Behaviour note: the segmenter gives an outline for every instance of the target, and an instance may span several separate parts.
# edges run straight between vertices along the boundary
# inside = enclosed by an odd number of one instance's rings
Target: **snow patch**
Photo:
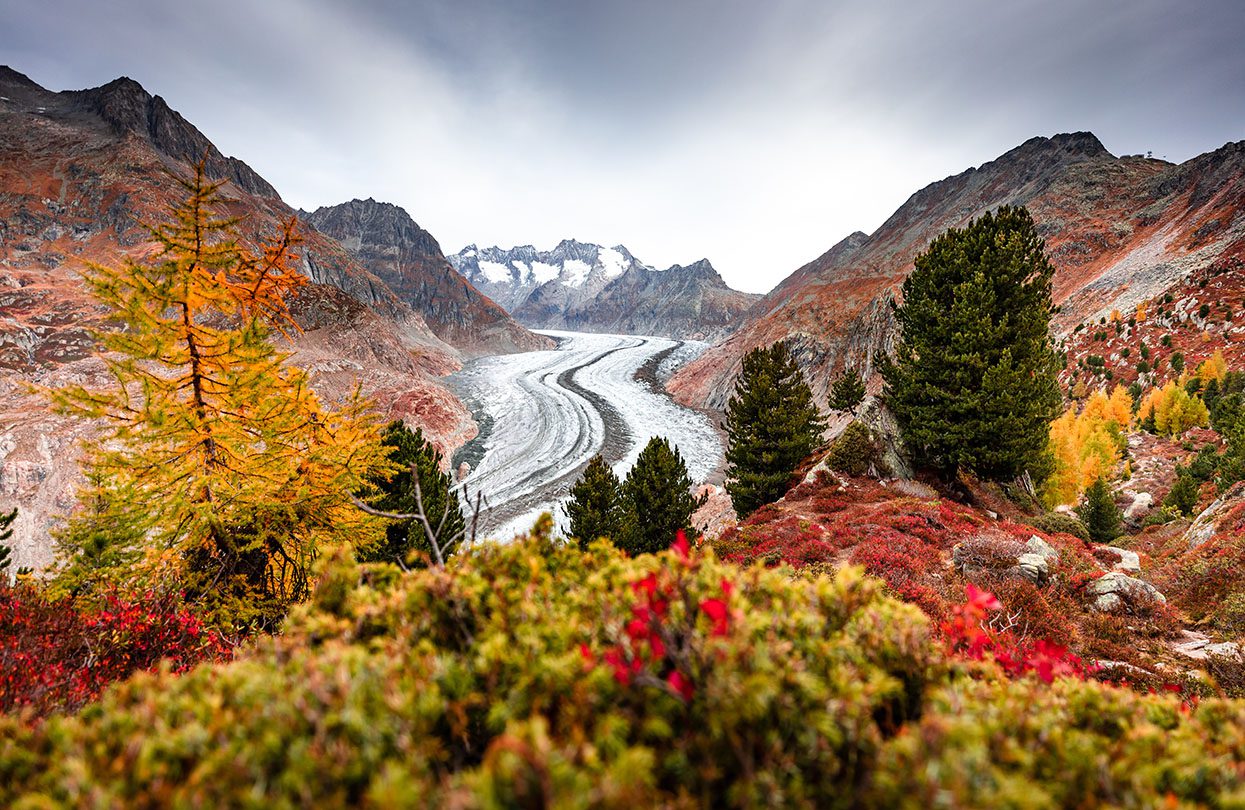
[[[560,270],[557,266],[537,261],[533,261],[531,265],[531,279],[537,284],[543,284],[558,278]]]
[[[562,271],[562,283],[569,287],[580,287],[585,283],[591,270],[591,266],[581,260],[571,259],[564,263]]]
[[[617,250],[613,248],[602,248],[599,252],[599,260],[604,270],[605,278],[612,279],[618,277],[626,270],[627,264],[625,257]]]
[[[478,264],[480,270],[484,275],[488,281],[495,283],[507,283],[512,281],[512,273],[509,267],[500,263],[488,261],[480,261]]]

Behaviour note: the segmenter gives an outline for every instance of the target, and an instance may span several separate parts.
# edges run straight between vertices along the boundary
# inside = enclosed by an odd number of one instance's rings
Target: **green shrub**
[[[342,556],[325,561],[312,601],[293,610],[282,635],[264,641],[233,663],[203,666],[179,678],[166,670],[135,676],[75,716],[0,718],[0,805],[26,807],[345,807],[720,807],[785,806],[856,807],[1224,806],[1241,797],[1245,778],[1237,764],[1245,747],[1245,704],[1209,699],[1187,712],[1176,695],[1149,695],[1059,676],[1036,657],[1034,672],[1009,682],[991,662],[945,662],[920,611],[883,595],[877,582],[850,568],[830,576],[791,577],[789,569],[740,568],[678,549],[631,559],[603,541],[582,552],[544,536],[461,553],[446,567],[401,574],[390,564],[359,566]],[[1034,647],[1057,668],[1061,647]]]
[[[850,568],[831,578],[793,579],[786,570],[740,569],[705,555],[684,559],[675,551],[630,559],[604,541],[577,549],[532,539],[457,555],[444,570],[426,569],[399,577],[391,566],[379,566],[342,600],[340,587],[320,588],[310,604],[296,608],[284,631],[241,662],[175,677],[166,672],[130,680],[77,717],[53,718],[35,728],[0,721],[0,807],[40,792],[68,806],[548,806],[654,806],[851,805],[886,737],[910,718],[938,667],[927,621],[918,609],[882,595],[881,584]],[[638,640],[636,607],[656,601],[666,648],[659,655]],[[360,580],[360,569],[338,560],[322,579],[335,583]],[[621,678],[610,658],[618,652],[627,676]]]
[[[833,470],[856,476],[866,475],[872,466],[876,466],[879,453],[878,447],[870,429],[859,421],[852,421],[830,445],[824,459],[827,466]]]
[[[1081,520],[1071,515],[1057,512],[1049,512],[1037,516],[1027,521],[1029,525],[1049,534],[1063,533],[1068,534],[1083,540],[1088,541],[1090,537],[1088,530]]]

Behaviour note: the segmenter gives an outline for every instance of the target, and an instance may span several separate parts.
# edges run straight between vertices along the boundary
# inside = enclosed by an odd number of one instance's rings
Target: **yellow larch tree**
[[[1209,414],[1206,405],[1199,396],[1192,394],[1175,380],[1170,380],[1163,387],[1150,389],[1142,400],[1137,416],[1138,420],[1144,423],[1160,436],[1178,436],[1193,427],[1205,427],[1209,425]]]
[[[1080,412],[1074,403],[1051,426],[1050,445],[1055,460],[1054,471],[1044,487],[1044,496],[1049,506],[1076,503],[1081,493],[1098,478],[1111,478],[1122,455],[1126,440],[1124,434],[1132,420],[1132,400],[1126,389],[1118,385],[1109,396],[1102,390],[1093,392]]]
[[[99,580],[174,583],[221,624],[241,628],[272,625],[290,603],[306,596],[311,564],[323,543],[369,543],[378,536],[376,523],[352,506],[348,495],[386,472],[387,458],[365,403],[358,395],[336,411],[320,402],[303,370],[287,365],[269,338],[296,329],[286,302],[306,280],[295,268],[296,224],[292,219],[257,255],[239,244],[237,221],[217,215],[219,183],[208,182],[200,165],[191,179],[182,181],[188,197],[172,209],[172,222],[149,229],[159,252],[149,261],[126,260],[119,268],[91,264],[83,275],[92,295],[111,310],[116,327],[97,334],[113,385],[101,391],[74,385],[49,392],[59,411],[97,420],[103,431],[85,446],[89,482],[79,510],[59,537],[68,582],[80,590]]]

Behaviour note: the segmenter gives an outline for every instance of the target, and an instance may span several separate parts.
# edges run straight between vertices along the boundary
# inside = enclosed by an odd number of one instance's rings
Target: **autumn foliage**
[[[1081,409],[1074,404],[1051,424],[1050,445],[1055,461],[1054,472],[1044,487],[1044,496],[1049,505],[1074,504],[1085,489],[1099,478],[1109,479],[1113,476],[1126,444],[1125,433],[1132,423],[1132,398],[1122,386],[1117,386],[1109,396],[1103,390],[1095,391]]]
[[[59,540],[67,569],[61,578],[65,590],[76,593],[118,582],[141,589],[171,582],[207,608],[220,626],[273,626],[288,604],[306,596],[311,564],[323,542],[371,543],[377,533],[373,522],[353,507],[347,496],[386,469],[385,455],[363,401],[356,399],[337,411],[323,406],[304,371],[287,365],[271,342],[272,335],[297,330],[286,305],[305,280],[297,268],[295,220],[253,254],[242,244],[237,221],[220,216],[219,183],[207,182],[201,165],[184,184],[188,198],[173,209],[171,222],[150,228],[158,253],[148,261],[128,259],[118,268],[91,264],[83,276],[92,295],[113,314],[117,327],[97,334],[113,385],[99,390],[74,384],[48,393],[61,412],[98,421],[101,431],[84,447],[89,485],[81,494],[81,505]]]
[[[1209,412],[1203,400],[1172,379],[1164,387],[1151,389],[1142,400],[1137,414],[1138,420],[1152,427],[1155,433],[1164,436],[1177,436],[1194,427],[1205,427],[1209,425]]]
[[[232,645],[183,605],[177,595],[152,591],[135,596],[112,591],[86,606],[67,598],[55,599],[33,586],[0,587],[0,712],[28,707],[40,716],[55,711],[73,711],[98,697],[104,687],[165,660],[171,672],[182,672],[203,661],[224,660],[232,654]]]

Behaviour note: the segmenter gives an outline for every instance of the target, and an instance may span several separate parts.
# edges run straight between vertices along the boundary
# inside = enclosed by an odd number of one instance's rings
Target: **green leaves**
[[[885,399],[900,425],[905,441],[919,461],[951,474],[964,468],[984,477],[1003,480],[1029,472],[1039,479],[1049,465],[1044,459],[1050,422],[1056,417],[1061,400],[1055,377],[1059,364],[1048,337],[1053,269],[1026,209],[1004,207],[969,223],[963,230],[951,229],[933,241],[927,250],[914,260],[915,269],[903,285],[903,302],[895,311],[901,331],[893,358],[880,364],[886,382]]]
[[[825,425],[802,373],[786,343],[781,342],[769,347],[754,349],[744,357],[733,395],[727,406],[724,427],[728,435],[726,488],[741,519],[763,505],[777,500],[788,490],[795,467],[819,446]],[[843,390],[845,402],[856,392]]]

